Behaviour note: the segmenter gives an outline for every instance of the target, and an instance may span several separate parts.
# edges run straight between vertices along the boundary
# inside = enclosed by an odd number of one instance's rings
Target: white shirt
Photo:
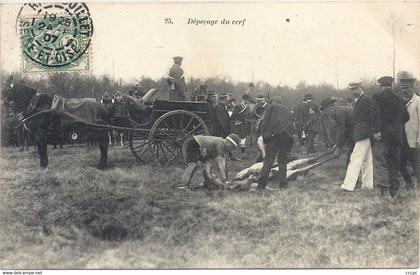
[[[419,148],[420,146],[420,97],[415,94],[414,94],[412,98],[406,103],[407,110],[409,113],[410,117],[409,121],[405,124],[405,131],[407,136],[408,144],[410,148]]]

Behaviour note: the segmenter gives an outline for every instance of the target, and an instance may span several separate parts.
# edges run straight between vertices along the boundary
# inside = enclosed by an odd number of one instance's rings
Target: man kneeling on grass
[[[183,158],[187,165],[186,169],[182,177],[182,182],[185,186],[189,187],[193,176],[199,166],[200,162],[205,164],[205,169],[203,169],[204,183],[204,187],[208,188],[219,187],[227,180],[226,165],[226,156],[236,148],[240,142],[239,136],[235,134],[229,134],[226,138],[200,135],[189,137],[184,143],[182,149]],[[219,170],[221,177],[221,181],[213,175],[211,174],[212,162],[216,160],[217,161]]]

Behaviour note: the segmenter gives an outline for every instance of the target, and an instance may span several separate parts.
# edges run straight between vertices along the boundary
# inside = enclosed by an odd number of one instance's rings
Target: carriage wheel
[[[177,161],[182,160],[181,148],[184,141],[189,137],[193,135],[200,135],[198,134],[208,135],[209,131],[207,126],[203,119],[194,113],[183,110],[175,110],[169,112],[158,118],[151,128],[149,136],[149,151],[151,152],[153,160],[163,165],[176,162]]]
[[[148,135],[143,132],[133,131],[129,131],[129,146],[131,150],[131,151],[137,160],[144,164],[148,163],[150,160],[149,142]]]

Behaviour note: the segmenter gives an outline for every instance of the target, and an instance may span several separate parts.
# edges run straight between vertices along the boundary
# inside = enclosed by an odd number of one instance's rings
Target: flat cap
[[[244,94],[242,97],[242,99],[251,103],[256,103],[256,100],[251,96],[247,94]]]
[[[221,93],[219,96],[220,99],[227,99],[231,96],[230,95],[225,93]]]
[[[349,83],[349,88],[352,89],[356,89],[362,86],[360,85],[363,83],[359,82],[353,82]]]
[[[392,86],[392,84],[394,80],[394,78],[390,76],[384,76],[378,79],[378,84],[379,82],[380,86]]]
[[[307,100],[313,100],[313,98],[312,94],[305,94],[304,97],[305,102]]]

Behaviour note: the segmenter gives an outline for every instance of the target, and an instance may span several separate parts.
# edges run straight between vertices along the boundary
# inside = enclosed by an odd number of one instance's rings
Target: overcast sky
[[[380,3],[335,2],[313,3],[219,3],[123,3],[88,3],[95,29],[92,46],[93,73],[97,75],[106,74],[112,75],[114,62],[115,79],[122,78],[127,81],[144,76],[158,78],[166,74],[172,63],[172,55],[184,56],[183,66],[186,77],[230,76],[233,80],[248,81],[267,81],[274,85],[279,83],[294,86],[302,80],[310,84],[325,82],[336,85],[337,73],[340,86],[344,87],[350,82],[366,77],[375,78],[384,75],[392,75],[393,46],[394,42],[392,28],[395,21],[396,61],[396,70],[407,70],[420,77],[420,2]],[[3,4],[0,11],[1,33],[0,61],[2,70],[20,70],[21,56],[15,23],[21,4]],[[188,18],[219,20],[219,24],[213,26],[187,25]],[[233,20],[246,19],[244,26],[220,25],[222,18]],[[174,24],[164,24],[164,18],[171,17]]]

